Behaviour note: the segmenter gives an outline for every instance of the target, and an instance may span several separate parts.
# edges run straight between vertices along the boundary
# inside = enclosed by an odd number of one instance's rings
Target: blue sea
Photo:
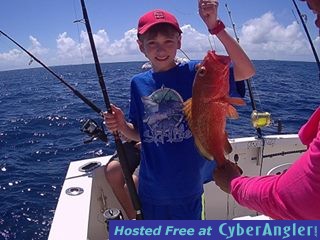
[[[108,145],[101,141],[96,141],[87,144],[83,142],[89,138],[81,129],[84,121],[90,118],[101,124],[102,120],[99,115],[86,105],[44,68],[33,68],[29,69],[0,72],[0,197],[1,201],[0,216],[0,239],[47,239],[61,189],[68,166],[71,161],[100,156],[113,153],[115,148],[112,136]],[[258,110],[270,112],[274,122],[281,120],[283,124],[282,133],[296,133],[300,127],[308,118],[319,104],[320,82],[316,63],[276,61],[269,61],[254,61],[257,73],[251,81],[255,101]],[[129,104],[129,89],[131,76],[142,71],[142,62],[101,64],[109,96],[111,102],[119,106],[127,113]],[[52,67],[52,70],[92,101],[102,110],[106,109],[93,64]],[[245,99],[248,105],[237,108],[240,116],[238,120],[228,120],[227,125],[229,136],[233,137],[256,136],[256,130],[251,126],[250,115],[252,111],[248,90]],[[277,127],[272,125],[262,129],[262,134],[270,134],[277,133]]]

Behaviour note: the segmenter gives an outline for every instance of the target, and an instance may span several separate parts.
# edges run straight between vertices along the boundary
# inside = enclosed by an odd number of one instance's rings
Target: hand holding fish
[[[218,0],[198,0],[198,3],[199,13],[205,24],[207,25],[208,29],[212,29],[216,26],[217,18],[217,14],[218,4],[219,6]]]
[[[230,189],[231,181],[236,178],[242,175],[242,170],[234,163],[228,160],[227,160],[224,166],[216,169],[214,172],[214,179],[217,186],[222,190],[227,193],[230,193]]]

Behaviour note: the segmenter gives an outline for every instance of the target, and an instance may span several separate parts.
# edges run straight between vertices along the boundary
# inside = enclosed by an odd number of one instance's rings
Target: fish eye
[[[198,71],[199,76],[202,77],[206,74],[206,68],[203,66],[199,68]]]

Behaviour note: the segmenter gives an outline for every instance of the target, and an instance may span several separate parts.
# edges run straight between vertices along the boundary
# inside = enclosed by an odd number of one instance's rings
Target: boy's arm
[[[234,67],[234,73],[235,81],[238,81],[247,79],[251,77],[255,74],[255,70],[253,64],[239,44],[238,44],[234,38],[232,38],[223,28],[223,30],[216,34],[216,35],[221,42],[224,46],[233,63]]]
[[[140,136],[138,131],[134,126],[133,124],[126,121],[125,118],[123,111],[119,108],[114,105],[111,105],[112,109],[112,114],[107,112],[104,113],[104,118],[105,124],[108,130],[112,132],[118,131],[122,134],[129,139],[139,142],[140,140]]]
[[[136,129],[132,123],[126,122],[125,121],[125,126],[119,131],[128,138],[137,142],[140,142],[141,141],[139,133],[137,129]]]
[[[199,13],[201,17],[211,33],[214,33],[224,46],[228,54],[232,60],[234,65],[234,73],[235,81],[243,80],[247,79],[251,77],[255,74],[255,70],[253,65],[251,61],[241,47],[234,38],[233,38],[227,33],[223,27],[221,28],[218,27],[219,23],[217,19],[217,15],[218,1],[216,0],[199,0],[198,3]],[[222,29],[217,32],[213,31],[218,29]],[[221,22],[219,26],[221,27]]]

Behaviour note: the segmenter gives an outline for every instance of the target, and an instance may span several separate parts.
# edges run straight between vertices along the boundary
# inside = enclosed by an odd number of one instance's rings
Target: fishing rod
[[[37,62],[48,71],[53,75],[62,83],[66,86],[79,98],[93,110],[103,117],[103,111],[98,107],[91,101],[77,90],[69,84],[60,76],[47,66],[41,61],[12,38],[8,35],[2,31],[0,29],[0,36],[1,34],[7,38],[17,46],[31,57],[31,59],[36,61]],[[86,121],[81,130],[87,134],[92,138],[90,139],[92,140],[84,142],[86,143],[90,142],[98,138],[104,142],[108,142],[108,140],[107,136],[104,132],[103,127],[98,127],[97,123],[96,123],[92,120],[90,119]]]
[[[143,219],[140,202],[134,182],[131,174],[129,170],[129,162],[123,145],[118,131],[114,131],[113,134],[120,163],[129,192],[134,208],[136,212],[136,219],[139,220]],[[99,82],[103,95],[105,103],[108,113],[112,113],[112,110],[108,95],[105,84],[102,72],[95,45],[87,12],[84,0],[81,0],[81,3],[84,20],[88,35],[92,52],[93,54],[96,70],[98,76]]]
[[[300,11],[295,1],[296,0],[292,0],[293,3],[295,7],[301,21],[305,32],[306,34],[310,45],[314,56],[317,63],[318,68],[319,80],[320,78],[320,63],[319,58],[316,51],[311,38],[308,30],[304,20]]]
[[[251,83],[251,78],[245,80],[247,84],[249,93],[250,100],[252,108],[251,120],[253,125],[257,132],[259,138],[262,138],[262,132],[261,127],[268,126],[271,122],[271,117],[270,113],[266,112],[261,113],[257,111],[257,109],[256,102],[254,98],[253,91]],[[236,31],[235,24],[232,18],[231,12],[228,7],[227,3],[226,2],[225,6],[227,10],[232,26],[237,42],[239,43],[240,41]]]
[[[96,112],[100,115],[103,116],[103,111],[92,102],[82,94],[69,84],[61,77],[48,67],[42,62],[27,50],[23,47],[17,42],[5,33],[4,32],[0,30],[0,34],[1,34],[7,38],[11,41],[26,53],[34,60],[37,62],[53,75],[62,83],[66,86],[78,97],[85,103],[90,107]]]

